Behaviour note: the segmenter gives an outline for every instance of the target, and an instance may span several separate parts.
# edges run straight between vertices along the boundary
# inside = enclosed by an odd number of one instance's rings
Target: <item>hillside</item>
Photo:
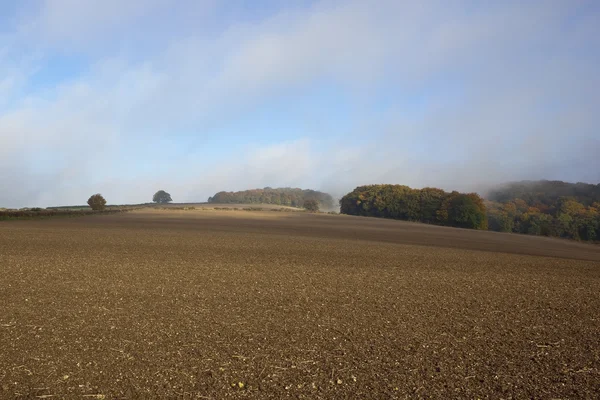
[[[302,207],[305,200],[316,200],[322,209],[330,209],[334,208],[334,201],[331,195],[318,191],[308,189],[292,188],[274,188],[266,187],[262,189],[256,189],[234,192],[221,191],[208,199],[208,203],[219,204],[229,204],[233,203],[242,204],[271,204],[295,207]]]

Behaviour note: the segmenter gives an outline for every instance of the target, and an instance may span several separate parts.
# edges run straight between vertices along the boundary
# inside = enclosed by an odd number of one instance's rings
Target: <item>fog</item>
[[[447,190],[480,191],[502,182],[534,178],[600,183],[600,51],[600,9],[594,1],[508,1],[482,5],[471,2],[413,1],[338,1],[269,2],[250,10],[243,2],[181,1],[176,11],[164,0],[84,2],[50,0],[18,2],[0,14],[0,208],[84,204],[91,194],[101,192],[111,205],[148,202],[159,188],[170,192],[175,202],[200,202],[221,190],[241,190],[259,187],[298,187],[326,191],[337,197],[362,184],[397,183],[415,187],[436,186]]]

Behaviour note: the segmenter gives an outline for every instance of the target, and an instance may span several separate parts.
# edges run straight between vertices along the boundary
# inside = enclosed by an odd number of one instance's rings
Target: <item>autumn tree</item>
[[[92,209],[93,210],[97,211],[104,210],[106,205],[106,201],[102,195],[100,194],[94,194],[88,199],[87,203]]]
[[[517,214],[516,206],[511,202],[503,204],[501,203],[490,201],[486,201],[486,210],[488,221],[488,229],[501,232],[513,232],[515,227],[515,218]]]
[[[552,216],[542,213],[537,207],[529,207],[526,211],[518,216],[519,221],[518,225],[520,233],[535,235],[542,235],[546,236],[550,234],[550,229],[552,221]]]

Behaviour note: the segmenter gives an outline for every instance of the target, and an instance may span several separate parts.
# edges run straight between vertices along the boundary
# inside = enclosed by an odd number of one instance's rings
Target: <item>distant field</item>
[[[113,214],[130,211],[133,208],[117,207],[107,207],[106,209],[99,211],[95,211],[88,207],[86,208],[81,207],[79,208],[61,208],[43,209],[39,208],[15,210],[0,210],[0,221],[9,220],[38,219],[52,218],[69,217],[77,217],[93,215],[99,216],[100,215]]]
[[[232,210],[236,209],[240,210],[249,209],[276,210],[284,209],[291,211],[304,211],[304,209],[300,208],[281,205],[269,204],[230,204],[208,203],[170,203],[168,204],[153,205],[156,207],[162,208],[163,207],[170,208],[193,207],[203,209],[225,209]]]
[[[600,398],[600,247],[549,238],[464,230],[395,221],[339,215],[263,211],[143,209],[122,214],[76,218],[0,222],[0,398],[71,398],[75,399],[152,398],[206,399],[239,398],[358,398],[362,399],[447,398]]]
[[[120,208],[124,207],[133,208],[180,208],[185,207],[189,208],[191,207],[207,209],[223,208],[230,209],[260,208],[264,210],[285,209],[297,211],[303,211],[302,208],[271,204],[223,204],[202,202],[204,203],[173,203],[159,204],[153,203],[124,205],[110,205],[106,208]],[[90,206],[61,206],[59,207],[50,207],[47,209],[56,210],[60,210],[64,209],[71,210],[89,210]]]
[[[127,205],[108,205],[103,211],[94,211],[88,206],[63,206],[57,207],[20,209],[20,210],[0,208],[0,221],[4,220],[23,219],[37,219],[44,218],[84,216],[90,214],[106,214],[126,211],[130,211],[136,209],[146,209],[193,210],[197,209],[206,211],[211,210],[274,211],[305,211],[305,209],[286,206],[266,204],[221,204],[199,203],[169,203],[165,204],[145,203],[147,204]]]

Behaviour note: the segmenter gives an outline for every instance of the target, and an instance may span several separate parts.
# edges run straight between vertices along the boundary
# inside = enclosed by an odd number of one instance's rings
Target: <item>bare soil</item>
[[[0,399],[50,398],[85,399],[141,398],[190,399],[253,398],[360,399],[449,398],[491,399],[532,398],[549,399],[600,398],[600,247],[554,239],[456,229],[358,217],[283,212],[139,210],[127,214],[0,223]]]

